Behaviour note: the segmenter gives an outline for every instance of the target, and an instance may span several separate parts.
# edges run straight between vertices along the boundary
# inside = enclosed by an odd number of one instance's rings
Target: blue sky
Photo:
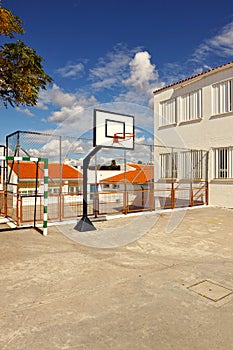
[[[211,1],[165,1],[146,0],[142,1],[122,0],[65,0],[42,0],[38,1],[24,0],[3,0],[3,6],[8,8],[23,20],[26,33],[21,38],[25,43],[34,48],[44,59],[44,69],[54,79],[53,84],[41,93],[37,106],[32,108],[1,108],[1,121],[0,142],[5,144],[5,136],[17,130],[39,131],[80,136],[92,127],[92,108],[99,108],[136,115],[136,123],[138,127],[153,133],[153,90],[167,84],[223,64],[233,60],[233,3],[228,0],[223,0],[216,5]]]

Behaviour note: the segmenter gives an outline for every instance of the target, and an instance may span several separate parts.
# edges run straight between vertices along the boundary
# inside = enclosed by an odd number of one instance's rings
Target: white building
[[[155,144],[165,145],[165,148],[156,148],[155,156],[156,162],[160,163],[160,170],[157,172],[155,181],[162,179],[170,178],[183,179],[188,172],[191,174],[192,179],[207,179],[209,190],[209,204],[227,207],[233,207],[233,61],[226,64],[159,89],[154,92],[155,134]],[[203,171],[203,161],[208,163],[207,172]],[[191,153],[185,152],[185,148],[194,150]],[[177,152],[178,148],[184,148],[183,152]],[[173,164],[173,173],[171,174],[171,167]],[[186,162],[189,157],[190,162]]]

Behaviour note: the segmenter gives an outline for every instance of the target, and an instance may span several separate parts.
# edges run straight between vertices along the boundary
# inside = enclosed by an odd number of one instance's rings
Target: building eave
[[[200,80],[209,75],[211,75],[216,73],[219,71],[231,68],[233,67],[233,61],[229,62],[220,66],[216,67],[206,71],[192,76],[179,81],[168,85],[153,91],[153,93],[154,95],[161,92],[167,89],[174,87],[174,89],[178,89],[190,84],[196,81]]]

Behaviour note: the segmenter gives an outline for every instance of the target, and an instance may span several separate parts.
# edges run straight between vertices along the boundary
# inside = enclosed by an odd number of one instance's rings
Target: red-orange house
[[[154,181],[154,167],[153,165],[141,164],[128,164],[129,169],[125,173],[123,172],[119,174],[106,178],[100,181],[101,187],[104,189],[110,188],[112,183],[112,188],[116,188],[116,184],[118,184],[121,188],[120,184],[125,184],[132,185],[134,189],[145,189],[149,188],[149,184]]]
[[[114,199],[120,203],[122,199],[122,193],[126,191],[128,200],[127,198],[128,207],[132,210],[149,210],[153,209],[153,201],[154,195],[153,191],[154,173],[154,166],[145,164],[128,164],[128,169],[127,171],[104,179],[100,181],[101,190],[103,194],[109,191],[112,191],[116,193]]]
[[[38,183],[38,191],[39,193],[44,179],[43,163],[39,163],[38,170],[36,163],[30,162],[8,162],[8,175],[10,177],[9,183],[18,185],[18,189],[19,193],[23,195],[27,195],[34,194],[36,186],[36,176]],[[49,193],[59,193],[61,189],[62,193],[81,193],[83,180],[83,176],[81,172],[76,168],[68,164],[53,163],[49,163],[48,167],[49,185]]]

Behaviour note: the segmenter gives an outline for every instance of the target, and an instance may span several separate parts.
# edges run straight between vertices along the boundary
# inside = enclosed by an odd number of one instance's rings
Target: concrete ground
[[[150,349],[163,350],[229,350],[233,348],[233,210],[206,207],[187,210],[178,222],[171,212],[161,214],[143,235],[133,242],[109,249],[90,247],[79,243],[63,234],[61,226],[50,226],[47,238],[30,229],[0,233],[0,350],[37,350],[55,349],[102,350],[108,349],[137,350]],[[96,223],[96,235],[106,229],[106,234],[117,227],[122,233],[130,221],[135,230],[140,227],[133,217]],[[171,229],[171,221],[177,221]],[[72,224],[65,227],[72,230]],[[150,216],[142,215],[144,219]]]

